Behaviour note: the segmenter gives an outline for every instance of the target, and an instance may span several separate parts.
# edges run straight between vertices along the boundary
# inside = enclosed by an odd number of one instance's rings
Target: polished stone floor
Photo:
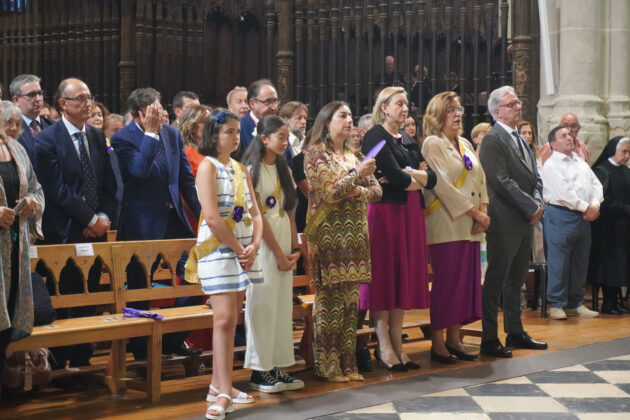
[[[398,419],[402,420],[423,419],[464,419],[517,420],[559,419],[601,420],[630,419],[630,354],[603,360],[580,364],[484,384],[450,390],[392,402],[332,415],[317,417],[318,420],[383,420]]]

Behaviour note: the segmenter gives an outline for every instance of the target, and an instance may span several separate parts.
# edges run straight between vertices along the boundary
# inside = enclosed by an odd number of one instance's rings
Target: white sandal
[[[240,391],[237,397],[233,397],[231,401],[235,404],[250,404],[254,402],[254,398],[250,395],[244,392]],[[207,395],[206,402],[216,402],[217,396],[210,393],[210,391],[219,394],[219,390],[210,384],[209,387],[209,391]]]
[[[226,398],[229,402],[228,406],[225,408],[217,404],[211,405],[207,410],[206,414],[206,418],[212,420],[221,420],[225,419],[225,414],[233,413],[234,409],[232,402],[232,399],[230,395],[221,393],[217,397],[217,399],[222,398]],[[214,411],[218,413],[218,415],[214,415],[209,413],[210,411]]]

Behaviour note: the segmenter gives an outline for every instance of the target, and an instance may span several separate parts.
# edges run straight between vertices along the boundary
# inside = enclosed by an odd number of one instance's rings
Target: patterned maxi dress
[[[379,201],[382,193],[381,187],[373,176],[365,179],[360,178],[354,170],[356,157],[348,154],[343,158],[322,144],[310,146],[305,152],[305,169],[310,188],[307,224],[311,285],[316,288],[313,312],[314,324],[314,369],[317,376],[327,378],[352,373],[358,373],[355,354],[356,342],[357,315],[359,300],[359,284],[371,282],[371,265],[366,203]],[[358,186],[361,192],[357,197],[346,198]]]
[[[261,283],[263,279],[260,256],[258,255],[250,271],[244,272],[238,260],[236,253],[228,246],[221,243],[216,250],[206,256],[199,259],[198,264],[199,281],[205,294],[212,294],[241,291],[246,289],[254,283]],[[224,165],[213,157],[206,157],[217,167],[217,199],[220,216],[224,218],[232,213],[234,205],[236,188],[233,169],[226,169]],[[251,217],[248,211],[243,214],[243,220],[234,227],[233,233],[244,247],[248,246],[251,242],[253,237],[253,224],[246,225],[245,220]],[[212,233],[204,218],[198,232],[197,246],[202,243],[211,236]],[[245,173],[243,173],[243,181],[245,188],[245,198],[248,208],[252,205]]]

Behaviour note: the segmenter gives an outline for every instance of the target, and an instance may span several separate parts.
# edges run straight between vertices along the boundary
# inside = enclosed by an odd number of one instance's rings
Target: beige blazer
[[[423,140],[422,153],[428,164],[435,172],[437,176],[437,183],[433,190],[424,190],[427,209],[437,197],[443,205],[426,219],[427,244],[433,244],[465,240],[474,241],[481,241],[483,234],[472,235],[473,219],[465,213],[472,208],[479,208],[481,203],[488,204],[488,197],[485,174],[470,142],[462,137],[464,152],[470,159],[472,163],[472,168],[461,188],[455,188],[454,183],[466,169],[462,158],[458,151],[443,134],[441,137],[431,136]]]

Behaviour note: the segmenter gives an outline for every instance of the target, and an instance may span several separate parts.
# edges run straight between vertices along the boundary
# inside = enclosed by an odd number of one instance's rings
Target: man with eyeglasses
[[[480,160],[486,176],[489,199],[488,214],[492,221],[486,232],[488,265],[482,292],[482,330],[481,353],[490,356],[507,358],[512,357],[511,348],[546,349],[548,344],[531,338],[524,330],[521,320],[520,291],[528,271],[532,239],[532,225],[541,218],[543,213],[542,182],[536,166],[536,160],[532,150],[518,134],[516,127],[522,116],[522,105],[512,86],[504,86],[493,91],[488,98],[488,110],[496,122],[492,129],[485,135],[480,150]],[[498,310],[503,296],[504,329],[507,335],[505,348],[498,338]]]
[[[278,113],[279,105],[278,94],[272,82],[267,79],[261,79],[252,83],[249,87],[247,93],[247,101],[251,111],[241,119],[240,143],[239,148],[235,153],[235,157],[240,160],[244,152],[252,141],[254,137],[254,131],[260,119],[268,115],[274,115]]]
[[[107,151],[107,145],[103,131],[87,124],[94,99],[87,85],[79,79],[72,78],[61,81],[55,96],[55,101],[63,112],[61,120],[39,132],[35,146],[38,162],[36,169],[37,177],[43,188],[46,204],[42,224],[45,244],[87,243],[104,241],[117,207],[116,198],[117,186]],[[89,344],[52,349],[55,362],[53,368],[63,368],[69,359],[71,367],[89,364],[92,351]],[[85,292],[81,273],[70,261],[61,272],[59,286],[61,294],[81,293]],[[87,282],[88,292],[98,291],[102,266],[101,261],[97,259],[89,271]],[[94,314],[94,307],[84,307],[63,313],[64,317],[88,316]]]
[[[577,115],[571,113],[567,113],[562,116],[559,125],[568,129],[574,145],[574,152],[588,164],[590,165],[590,158],[587,146],[577,138],[577,136],[581,128]],[[540,148],[539,152],[543,165],[552,154],[552,151],[550,143],[546,143]]]
[[[53,124],[53,122],[46,118],[39,115],[43,105],[43,92],[40,85],[41,79],[37,76],[30,74],[22,74],[15,77],[12,81],[9,88],[13,101],[20,109],[22,113],[22,134],[19,138],[18,141],[25,149],[34,168],[37,169],[37,158],[35,148],[36,136],[45,128]]]

